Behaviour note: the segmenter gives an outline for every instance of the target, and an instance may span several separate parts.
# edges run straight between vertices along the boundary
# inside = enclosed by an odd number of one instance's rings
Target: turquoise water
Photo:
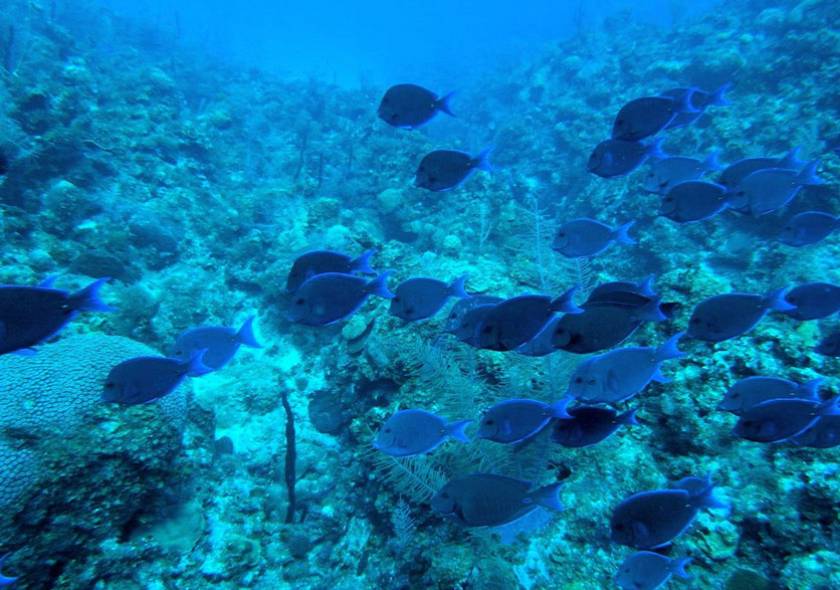
[[[670,560],[690,556],[689,580],[670,579],[667,588],[840,589],[840,492],[837,450],[783,440],[762,443],[733,432],[739,416],[717,409],[727,389],[748,376],[771,376],[802,383],[821,377],[820,402],[838,394],[838,360],[814,349],[839,326],[835,315],[804,321],[773,310],[744,333],[719,343],[686,336],[678,345],[686,355],[661,364],[664,378],[613,404],[618,412],[636,410],[638,420],[590,447],[570,448],[552,440],[557,417],[512,445],[479,438],[483,412],[511,397],[553,403],[564,396],[591,355],[557,350],[541,358],[471,346],[444,332],[453,300],[427,320],[407,321],[394,316],[386,299],[372,295],[354,312],[327,327],[300,322],[286,283],[294,261],[306,252],[325,248],[354,258],[371,249],[374,270],[387,271],[390,291],[414,276],[450,282],[465,274],[467,293],[505,298],[537,293],[555,297],[577,285],[572,301],[581,306],[610,281],[640,282],[650,274],[669,318],[647,322],[609,350],[656,346],[689,327],[698,303],[734,291],[760,295],[810,282],[838,283],[838,234],[795,248],[780,241],[781,230],[798,213],[815,210],[838,216],[840,5],[831,1],[771,2],[744,0],[709,7],[673,2],[592,6],[430,4],[412,20],[402,4],[366,3],[355,11],[327,2],[295,6],[185,3],[176,11],[159,3],[6,1],[0,9],[0,223],[3,285],[24,287],[15,303],[48,289],[75,292],[106,276],[99,295],[114,311],[84,311],[28,354],[0,355],[0,545],[4,586],[32,589],[362,588],[563,589],[619,588],[615,573],[638,548],[617,541],[610,519],[628,497],[708,474],[725,509],[700,507],[684,532],[656,551]],[[804,186],[789,202],[765,215],[738,214],[734,199],[700,222],[678,223],[662,213],[664,196],[645,191],[652,163],[611,179],[588,172],[591,152],[610,135],[619,108],[633,100],[692,85],[710,91],[728,83],[727,106],[711,106],[690,126],[657,131],[666,154],[703,159],[715,150],[724,166],[752,156],[779,159],[796,146],[802,162],[815,160],[820,185]],[[232,335],[253,315],[258,347],[242,346],[223,369],[190,377],[150,404],[105,403],[103,393],[127,359],[176,355],[178,336],[197,326],[227,326]],[[472,526],[465,512],[445,513],[439,500],[443,486],[477,473],[516,479],[529,491],[558,485],[563,511],[527,508],[540,496],[514,497],[511,519],[496,503],[480,510],[495,526]],[[373,445],[388,418],[405,409],[423,409],[450,421],[471,419],[468,444],[449,437],[429,452],[398,458]],[[376,115],[381,99],[391,85],[409,82],[452,96],[451,108],[418,129],[395,129]],[[451,190],[436,193],[414,185],[418,164],[433,150],[459,150],[473,157],[487,147],[493,170],[476,170]],[[557,235],[566,222],[585,216],[614,228],[632,220],[631,244],[612,243],[599,254],[570,260],[558,250]],[[4,299],[0,345],[8,345],[20,318]],[[498,500],[499,488],[484,482],[477,494]],[[782,406],[779,422],[792,421],[795,407]],[[25,322],[46,322],[44,312],[23,314]],[[756,204],[784,181],[753,193]],[[812,400],[811,417],[832,407]],[[146,365],[134,380],[162,370]],[[720,171],[707,171],[703,181],[721,180]],[[589,331],[618,323],[600,318]],[[53,286],[34,287],[54,275]]]

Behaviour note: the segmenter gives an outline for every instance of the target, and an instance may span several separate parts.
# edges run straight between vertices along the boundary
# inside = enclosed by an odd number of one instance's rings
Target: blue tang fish
[[[647,144],[640,142],[615,139],[608,139],[598,144],[594,149],[587,162],[587,168],[589,172],[604,178],[610,178],[624,176],[632,172],[650,158],[662,158],[667,157],[660,147],[662,140],[655,140]]]
[[[652,381],[667,382],[660,372],[660,365],[665,361],[682,357],[685,354],[678,350],[677,344],[684,333],[677,333],[658,348],[648,347],[632,347],[615,350],[589,358],[580,363],[571,376],[568,393],[577,400],[587,403],[605,403],[614,404],[631,398],[638,394]]]
[[[708,92],[695,87],[687,88],[676,88],[663,92],[662,95],[666,96],[678,101],[681,101],[686,94],[690,95],[690,101],[695,112],[681,112],[676,115],[666,127],[666,129],[673,129],[691,124],[697,120],[705,111],[709,106],[726,106],[730,104],[725,95],[731,87],[731,83],[727,82],[712,92]]]
[[[446,323],[444,331],[455,336],[459,340],[474,347],[478,347],[478,331],[481,323],[493,307],[505,299],[492,296],[473,296],[457,301],[453,306]]]
[[[475,157],[461,151],[443,150],[434,151],[424,156],[419,165],[415,177],[415,186],[436,192],[446,191],[456,187],[463,182],[477,170],[491,172],[492,168],[489,161],[489,156],[492,150],[488,147]]]
[[[413,129],[420,127],[427,123],[440,111],[454,117],[449,103],[454,93],[439,97],[429,90],[415,84],[399,84],[389,88],[384,95],[378,108],[378,116],[389,125],[400,128]]]
[[[610,522],[611,538],[613,542],[639,549],[654,549],[664,547],[681,534],[690,526],[701,508],[728,508],[728,505],[713,497],[714,486],[708,476],[704,478],[688,477],[674,483],[670,489],[654,490],[637,493],[625,499],[614,509]]]
[[[757,158],[748,158],[739,160],[731,164],[725,168],[718,179],[718,183],[726,187],[731,190],[740,184],[742,180],[754,172],[764,169],[773,168],[798,170],[806,163],[798,158],[800,147],[795,147],[780,158],[769,158],[765,157]]]
[[[562,224],[558,229],[552,244],[552,249],[569,258],[577,258],[597,255],[605,250],[612,242],[631,245],[637,243],[627,233],[635,222],[630,221],[614,229],[606,224],[587,218],[580,218]]]
[[[173,347],[171,356],[182,361],[190,360],[198,350],[206,350],[202,360],[203,364],[213,370],[218,370],[227,364],[234,356],[241,345],[257,348],[262,348],[253,331],[253,315],[245,320],[238,331],[233,328],[220,326],[206,326],[193,328],[182,333],[177,339]]]
[[[643,189],[648,192],[656,194],[665,195],[671,188],[683,182],[700,179],[709,172],[719,170],[721,166],[717,158],[717,152],[712,152],[705,160],[699,160],[694,158],[678,156],[670,156],[652,161],[649,166],[649,170],[643,184]]]
[[[358,258],[354,259],[344,254],[336,252],[323,250],[309,252],[302,255],[295,260],[287,278],[286,288],[288,292],[294,292],[308,279],[316,275],[331,272],[349,274],[355,273],[370,274],[375,274],[370,265],[370,259],[377,251],[372,249],[362,253]]]
[[[744,178],[732,189],[730,201],[733,207],[744,209],[756,217],[775,211],[785,206],[798,194],[802,187],[824,184],[815,174],[820,161],[814,160],[798,171],[794,169],[770,168],[757,170]]]
[[[837,404],[838,398],[833,398],[824,402],[819,400],[810,399],[784,398],[765,401],[742,411],[733,431],[736,436],[750,441],[767,443],[784,441],[796,437],[815,425],[820,417],[827,416],[840,415],[840,409]]]
[[[314,326],[325,326],[344,319],[360,308],[370,295],[390,299],[394,295],[387,289],[387,278],[391,272],[385,272],[370,281],[354,275],[339,273],[326,273],[313,276],[302,284],[293,295],[289,317],[293,322]]]
[[[840,357],[840,331],[834,332],[823,338],[814,349],[817,353],[825,356],[834,357]]]
[[[633,301],[639,301],[638,297],[642,297],[645,303],[651,298],[657,297],[652,284],[655,282],[655,275],[650,275],[638,283],[627,281],[616,281],[599,284],[592,290],[587,299],[587,302],[615,302],[612,298],[615,294],[619,294],[623,303],[624,297],[629,294],[633,299]]]
[[[561,511],[562,507],[558,496],[561,483],[555,483],[534,489],[531,483],[504,476],[482,473],[477,473],[450,480],[431,499],[432,509],[439,514],[451,518],[465,527],[492,527],[504,525],[520,519],[539,507],[543,507],[553,511]]]
[[[390,302],[389,312],[393,315],[408,321],[415,321],[428,318],[436,314],[446,303],[450,297],[463,298],[469,297],[464,288],[466,277],[462,276],[449,284],[439,280],[430,278],[414,278],[406,280],[395,289],[394,296]]]
[[[571,402],[570,398],[564,398],[552,404],[530,399],[511,399],[500,402],[485,411],[479,425],[478,438],[485,439],[504,444],[511,444],[523,441],[539,433],[553,419],[570,418],[565,408]]]
[[[829,283],[815,282],[797,286],[791,289],[785,296],[785,300],[796,307],[793,309],[782,312],[798,320],[809,320],[825,318],[834,314],[840,310],[840,287]]]
[[[571,419],[559,420],[554,423],[551,439],[565,447],[577,448],[589,446],[599,443],[625,425],[638,425],[635,415],[636,410],[631,410],[619,415],[615,410],[596,406],[578,406],[568,410]]]
[[[638,141],[654,135],[668,126],[679,113],[693,114],[697,112],[691,103],[693,91],[689,91],[675,98],[668,96],[651,96],[634,99],[623,106],[619,111],[614,121],[611,137],[618,140],[631,141]]]
[[[662,199],[659,214],[678,223],[687,223],[696,222],[708,219],[718,214],[728,207],[730,197],[725,187],[714,183],[699,181],[687,181],[672,187]]]
[[[99,290],[108,281],[107,277],[99,279],[80,290],[72,293],[62,290],[52,288],[53,277],[36,287],[20,286],[0,286],[0,354],[15,352],[25,352],[51,338],[80,313],[98,311],[103,312],[112,311],[111,307],[104,303],[99,296]]]
[[[796,307],[784,300],[785,289],[780,289],[765,295],[735,293],[713,296],[699,303],[694,309],[690,319],[687,335],[691,338],[712,342],[719,342],[743,335],[754,327],[768,311],[789,311]]]
[[[790,439],[790,442],[796,445],[812,448],[832,448],[840,446],[840,416],[836,415],[828,415],[824,416],[820,416],[812,426],[800,434]]]
[[[840,219],[828,213],[819,211],[805,211],[797,214],[787,221],[779,233],[777,240],[789,246],[798,247],[817,243],[829,236],[840,227]]]
[[[203,364],[204,349],[194,353],[190,359],[184,361],[165,357],[155,357],[151,356],[137,357],[124,361],[112,368],[105,381],[102,398],[105,402],[134,405],[152,402],[170,393],[188,376],[199,376],[212,370]]]
[[[547,296],[535,295],[524,295],[508,299],[491,308],[478,326],[477,337],[478,348],[500,351],[514,350],[537,335],[548,322],[554,313],[577,313],[581,310],[573,303],[572,298],[576,290],[575,286],[555,299]]]
[[[802,384],[782,378],[761,376],[754,376],[740,380],[727,390],[722,401],[718,404],[717,409],[730,412],[737,415],[759,404],[772,399],[783,399],[788,398],[812,400],[819,400],[819,389],[822,379],[818,378]]]
[[[397,456],[410,456],[429,453],[450,437],[465,443],[470,441],[464,430],[473,420],[464,420],[448,423],[442,418],[425,410],[415,409],[410,409],[397,412],[387,419],[378,433],[373,446],[388,455]]]
[[[629,556],[622,562],[615,577],[615,583],[623,590],[655,590],[666,584],[674,575],[688,580],[691,576],[684,570],[692,561],[690,557],[672,558],[651,551],[639,551]]]
[[[599,296],[602,300],[588,301],[581,305],[582,313],[562,315],[553,325],[552,342],[554,348],[577,354],[586,354],[605,350],[620,344],[636,331],[644,321],[662,321],[667,317],[658,298],[646,298],[644,303],[636,305],[616,302],[620,295],[616,292],[607,297],[606,293]],[[625,293],[623,298],[628,299],[635,294]]]

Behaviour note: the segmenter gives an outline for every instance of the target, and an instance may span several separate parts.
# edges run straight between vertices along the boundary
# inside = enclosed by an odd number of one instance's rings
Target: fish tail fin
[[[567,413],[567,406],[574,400],[571,396],[567,395],[550,405],[552,418],[565,419],[570,419],[573,417]]]
[[[715,486],[711,478],[711,473],[707,473],[705,479],[705,484],[701,489],[695,490],[688,490],[691,498],[692,504],[700,508],[722,509],[729,510],[731,507],[727,501],[720,499],[714,496]]]
[[[464,298],[469,298],[470,296],[465,290],[465,283],[469,275],[464,274],[453,281],[449,286],[449,292],[450,296],[451,296],[463,299]]]
[[[439,98],[436,102],[436,108],[441,111],[451,116],[455,117],[456,116],[451,108],[451,102],[452,98],[456,95],[456,91],[452,91]]]
[[[663,149],[662,146],[665,140],[662,136],[654,139],[647,147],[648,157],[655,159],[663,159],[669,156],[667,154]]]
[[[377,249],[368,249],[361,254],[361,255],[351,262],[350,266],[353,271],[365,274],[376,274],[374,270],[371,268],[370,263],[371,258],[377,253]]]
[[[446,424],[445,428],[447,435],[461,442],[466,443],[471,442],[468,436],[465,432],[465,430],[474,420],[462,420]]]
[[[692,561],[692,557],[684,557],[680,558],[672,559],[670,563],[670,570],[672,574],[684,579],[690,579],[692,576],[686,572],[686,567],[690,565]]]
[[[489,158],[494,149],[493,145],[484,149],[478,154],[474,160],[474,168],[482,170],[486,172],[493,172],[493,168],[490,162]]]
[[[537,489],[529,494],[528,499],[530,502],[538,505],[553,511],[563,511],[563,506],[559,497],[559,493],[562,483],[558,482]]]
[[[840,396],[836,396],[828,400],[827,400],[820,405],[818,415],[823,416],[835,416],[840,415]]]
[[[819,399],[819,390],[824,378],[818,377],[805,382],[807,383],[801,384],[798,389],[804,398],[811,399]]]
[[[716,150],[711,151],[707,157],[703,160],[702,165],[704,171],[708,172],[717,171],[723,169],[724,167],[719,159],[719,151],[715,149]]]
[[[715,90],[710,96],[709,103],[710,105],[719,106],[727,106],[732,103],[726,98],[726,93],[732,88],[733,84],[732,82],[726,82]]]
[[[660,311],[665,315],[666,319],[672,319],[674,314],[679,308],[679,304],[676,302],[665,302],[660,304]]]
[[[97,280],[80,290],[71,294],[69,298],[71,306],[74,310],[81,311],[96,311],[105,312],[114,311],[113,307],[108,305],[100,298],[99,291],[103,285],[107,283],[111,278],[104,277]]]
[[[661,298],[655,297],[636,310],[634,316],[637,320],[644,321],[658,322],[667,320],[668,316],[661,310]]]
[[[392,272],[393,271],[384,271],[368,283],[366,287],[367,292],[386,299],[391,299],[395,296],[388,288],[387,281]]]
[[[656,349],[655,357],[657,362],[662,362],[671,359],[681,358],[686,354],[678,349],[677,345],[686,332],[678,332],[663,343],[660,347]]]
[[[688,89],[679,100],[676,104],[677,109],[680,113],[693,114],[700,112],[700,109],[696,108],[693,103],[694,96],[699,90],[693,87]]]
[[[812,160],[803,167],[797,176],[797,180],[801,185],[808,186],[815,186],[825,184],[816,174],[820,161],[818,160]]]
[[[631,237],[628,233],[631,227],[635,224],[635,220],[632,220],[618,227],[613,233],[615,241],[621,244],[630,245],[636,244],[636,240]]]
[[[656,278],[656,274],[650,274],[638,283],[637,287],[640,293],[645,296],[650,297],[655,296],[655,292],[653,286],[655,282]]]
[[[563,313],[574,314],[582,313],[584,311],[581,308],[574,304],[573,297],[580,286],[576,286],[572,287],[558,297],[551,301],[550,306],[552,311]]]
[[[212,372],[212,368],[204,364],[203,360],[208,349],[205,348],[195,351],[189,359],[182,364],[185,366],[185,373],[191,377],[197,377]]]
[[[51,275],[44,278],[37,286],[39,288],[46,289],[50,289],[54,288],[54,285],[59,275]]]
[[[263,348],[256,338],[253,328],[253,324],[255,317],[252,315],[245,320],[236,335],[237,339],[240,343],[250,347],[259,348]]]
[[[798,156],[801,150],[801,146],[795,146],[788,151],[777,163],[777,167],[785,169],[797,169],[804,165],[806,162],[800,159]]]
[[[624,425],[640,425],[636,417],[637,409],[632,409],[620,415],[616,418],[617,423]]]
[[[792,304],[785,299],[785,294],[787,287],[786,287],[772,291],[765,296],[764,303],[765,307],[770,310],[782,312],[795,310],[796,306]]]

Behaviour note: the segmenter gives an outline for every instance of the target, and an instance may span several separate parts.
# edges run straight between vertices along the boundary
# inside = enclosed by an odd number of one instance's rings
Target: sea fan
[[[412,517],[409,504],[402,498],[400,497],[391,516],[391,522],[394,534],[394,545],[399,553],[408,545],[412,538],[416,527],[416,523]]]
[[[394,457],[377,451],[374,460],[374,466],[378,475],[384,483],[388,485],[398,494],[409,498],[416,503],[425,503],[446,483],[447,477],[434,463],[429,456],[417,456],[401,458]]]

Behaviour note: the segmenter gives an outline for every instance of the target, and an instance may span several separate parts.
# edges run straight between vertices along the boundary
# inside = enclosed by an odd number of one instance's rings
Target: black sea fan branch
[[[296,436],[294,422],[294,415],[288,399],[288,393],[286,389],[281,386],[281,396],[282,404],[286,414],[286,425],[285,429],[286,443],[286,447],[284,477],[287,489],[288,501],[288,505],[285,520],[286,523],[293,523],[296,510],[296,495],[295,491],[296,477]]]

